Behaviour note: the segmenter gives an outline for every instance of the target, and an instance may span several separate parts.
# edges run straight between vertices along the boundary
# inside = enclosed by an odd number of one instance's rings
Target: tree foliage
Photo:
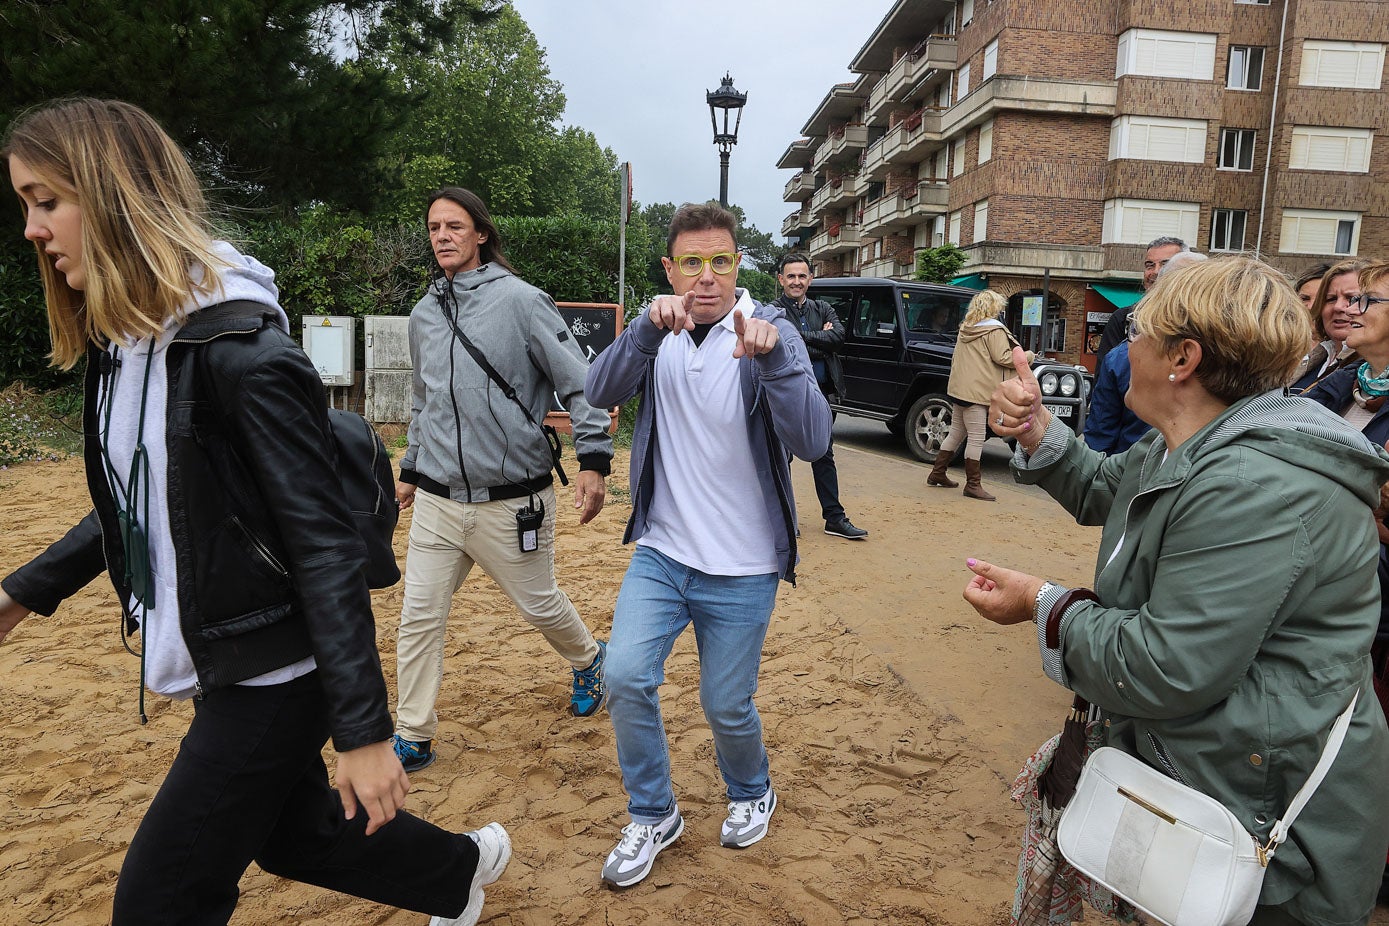
[[[18,112],[43,100],[66,95],[114,96],[146,108],[193,155],[220,199],[284,209],[313,199],[368,209],[380,187],[379,156],[393,128],[410,110],[414,99],[407,89],[392,83],[373,55],[381,47],[409,46],[416,53],[447,45],[457,24],[484,17],[494,0],[228,0],[198,4],[182,0],[88,0],[82,4],[27,1],[0,5],[0,130]]]
[[[566,105],[561,86],[550,75],[544,52],[521,17],[508,5],[485,23],[459,22],[455,40],[432,56],[419,56],[402,41],[387,49],[383,59],[397,92],[415,95],[419,100],[410,118],[393,134],[386,154],[401,178],[389,203],[397,217],[414,217],[429,190],[448,184],[465,186],[482,196],[494,214],[517,216],[553,215],[570,212],[614,219],[617,208],[617,159],[590,133],[579,128],[555,129]]]
[[[946,243],[938,247],[917,250],[914,278],[919,281],[937,283],[947,283],[956,276],[968,259],[967,252],[951,243]]]

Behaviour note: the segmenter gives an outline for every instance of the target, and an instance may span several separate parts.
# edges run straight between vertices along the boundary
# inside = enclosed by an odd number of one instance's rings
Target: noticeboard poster
[[[558,302],[556,306],[565,321],[570,333],[589,364],[607,347],[613,343],[622,329],[622,307],[615,304]],[[551,411],[546,415],[546,422],[567,434],[570,430],[569,416],[556,397],[552,397]],[[612,432],[616,432],[618,409],[614,408],[610,410]]]

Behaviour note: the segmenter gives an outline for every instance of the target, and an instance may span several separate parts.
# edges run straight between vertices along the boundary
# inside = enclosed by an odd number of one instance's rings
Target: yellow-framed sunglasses
[[[734,253],[722,252],[707,258],[692,254],[681,255],[676,257],[673,262],[681,274],[688,277],[700,275],[706,265],[717,275],[726,275],[734,271],[738,262],[738,255]]]

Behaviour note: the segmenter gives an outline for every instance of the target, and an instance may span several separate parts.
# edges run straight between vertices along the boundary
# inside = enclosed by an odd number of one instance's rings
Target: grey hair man
[[[1161,236],[1150,242],[1145,251],[1142,284],[1144,290],[1151,288],[1158,275],[1173,257],[1180,253],[1189,252],[1190,248],[1182,239],[1171,236]],[[1126,337],[1129,317],[1132,307],[1128,306],[1113,312],[1103,332],[1096,353],[1095,371],[1101,370],[1105,354]]]

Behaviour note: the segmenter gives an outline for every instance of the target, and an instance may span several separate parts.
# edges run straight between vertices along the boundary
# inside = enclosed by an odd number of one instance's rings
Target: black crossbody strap
[[[563,486],[568,486],[568,478],[561,464],[561,448],[555,428],[538,423],[514,388],[499,374],[476,345],[467,337],[455,320],[447,311],[440,312],[448,322],[455,336],[479,367],[502,392],[520,408],[529,423],[540,430],[549,447],[553,466]]]

